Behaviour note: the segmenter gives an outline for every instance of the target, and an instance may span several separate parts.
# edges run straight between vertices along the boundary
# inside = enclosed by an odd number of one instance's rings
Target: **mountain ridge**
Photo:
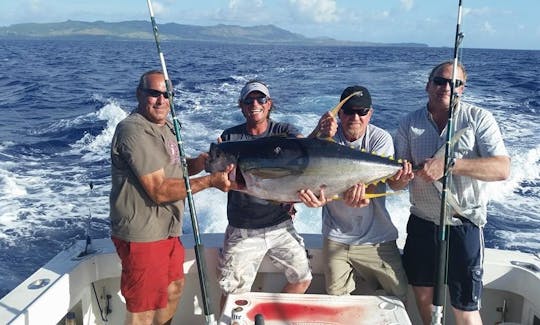
[[[369,46],[400,46],[427,47],[427,44],[406,42],[402,43],[363,42],[338,40],[326,37],[309,38],[300,34],[291,32],[274,25],[259,25],[247,27],[236,25],[229,25],[221,24],[210,26],[203,26],[172,23],[158,24],[159,38],[164,41],[195,41],[229,43],[249,44],[302,45]],[[148,21],[134,20],[115,22],[96,21],[92,22],[68,20],[63,22],[43,23],[20,23],[0,28],[0,38],[21,39],[51,38],[58,39],[75,39],[98,38],[124,40],[153,40],[154,36],[151,25]]]

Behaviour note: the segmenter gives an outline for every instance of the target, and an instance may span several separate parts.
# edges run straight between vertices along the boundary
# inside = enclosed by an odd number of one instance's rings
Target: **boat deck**
[[[92,241],[91,254],[81,255],[85,242],[81,241],[62,252],[28,278],[0,301],[0,323],[18,325],[62,324],[67,311],[74,312],[80,324],[122,324],[125,311],[124,302],[119,290],[120,263],[111,241],[107,238]],[[481,313],[484,323],[510,322],[535,325],[540,324],[540,259],[532,255],[518,252],[486,249],[485,258],[484,290]],[[193,240],[191,234],[182,237],[186,252],[184,267],[186,274],[186,283],[174,324],[205,324]],[[314,276],[312,284],[302,299],[290,296],[292,300],[312,299],[310,295],[316,295],[321,301],[330,297],[336,302],[342,298],[320,295],[324,294],[324,283],[321,235],[305,233],[304,237]],[[209,300],[216,321],[221,315],[218,305],[220,294],[216,279],[216,262],[223,238],[223,234],[203,234],[204,253],[206,257]],[[286,299],[278,294],[286,281],[284,275],[275,268],[270,261],[264,259],[252,289],[254,293],[253,300],[272,293],[273,299]],[[412,324],[419,324],[419,319],[411,289],[409,291],[407,311]],[[379,302],[383,298],[380,292],[366,292],[360,283],[360,292],[365,295],[351,299],[366,299]],[[452,314],[448,312],[448,324],[453,324]],[[223,317],[231,317],[230,312],[225,308]],[[360,316],[356,323],[349,324],[362,324]],[[381,322],[387,325],[394,322]],[[450,310],[448,305],[444,310]]]

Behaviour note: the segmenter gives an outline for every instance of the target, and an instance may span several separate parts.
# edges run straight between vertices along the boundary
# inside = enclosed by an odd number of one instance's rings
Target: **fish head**
[[[237,165],[238,157],[234,152],[227,151],[222,148],[221,144],[212,143],[205,163],[205,171],[210,173],[224,171],[228,165],[233,164]]]

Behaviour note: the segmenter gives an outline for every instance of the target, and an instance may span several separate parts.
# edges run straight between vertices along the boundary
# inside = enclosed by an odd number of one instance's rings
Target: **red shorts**
[[[167,239],[153,242],[127,242],[118,238],[113,237],[112,239],[122,263],[121,286],[121,291],[126,301],[126,307],[129,312],[135,313],[166,308],[168,299],[168,287],[171,282],[184,278],[183,261],[184,263],[184,247],[178,237],[171,237]]]

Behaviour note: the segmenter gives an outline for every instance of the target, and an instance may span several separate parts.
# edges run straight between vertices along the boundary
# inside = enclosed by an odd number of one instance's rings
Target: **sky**
[[[152,3],[157,24],[172,22],[183,24],[208,26],[222,24],[248,26],[272,24],[283,29],[309,37],[328,37],[341,40],[392,43],[413,42],[436,46],[454,47],[459,0],[247,0],[155,0]],[[525,49],[540,50],[540,1],[536,0],[462,0],[461,30],[464,35],[462,46],[468,48]],[[60,22],[70,20],[115,22],[129,20],[149,20],[149,12],[146,0],[1,0],[0,5],[0,26],[31,22]]]

